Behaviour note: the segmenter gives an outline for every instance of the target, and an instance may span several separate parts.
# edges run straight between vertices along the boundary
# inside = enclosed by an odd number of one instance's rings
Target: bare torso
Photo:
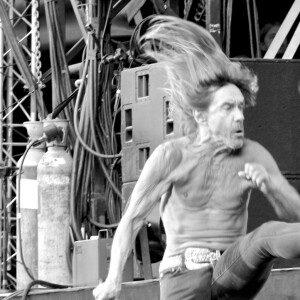
[[[220,142],[208,143],[198,146],[188,143],[188,140],[183,138],[171,143],[170,151],[174,152],[174,159],[178,160],[177,167],[173,170],[174,180],[169,192],[164,196],[161,202],[161,214],[167,236],[167,245],[165,256],[175,255],[183,252],[186,247],[203,247],[218,250],[224,250],[238,238],[246,233],[247,219],[247,209],[251,188],[249,183],[238,176],[238,172],[243,169],[245,162],[253,159],[253,155],[250,155],[251,141],[245,140],[244,148],[234,153],[225,148]]]

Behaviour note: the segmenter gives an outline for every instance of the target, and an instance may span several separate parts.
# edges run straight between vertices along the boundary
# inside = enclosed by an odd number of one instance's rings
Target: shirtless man
[[[270,153],[261,145],[244,137],[244,107],[253,104],[257,90],[256,78],[249,70],[237,63],[233,63],[228,60],[208,33],[190,22],[171,17],[157,17],[151,28],[146,35],[144,41],[151,39],[164,41],[158,52],[148,53],[164,64],[168,72],[170,96],[183,118],[185,136],[167,142],[157,147],[149,158],[133,191],[129,205],[116,231],[112,247],[110,270],[105,282],[98,285],[94,291],[95,300],[118,299],[121,289],[121,275],[127,258],[137,235],[151,209],[160,201],[160,210],[166,233],[166,249],[160,267],[160,294],[162,300],[207,299],[253,299],[268,278],[274,258],[279,257],[288,259],[300,257],[300,223],[300,198],[297,192],[282,175]],[[253,188],[260,190],[270,202],[279,216],[290,223],[272,221],[264,224],[251,233],[246,234],[248,216],[247,211],[250,195]]]

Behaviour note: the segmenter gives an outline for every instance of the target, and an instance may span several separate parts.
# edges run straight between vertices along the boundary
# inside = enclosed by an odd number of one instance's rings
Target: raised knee
[[[273,220],[264,223],[257,228],[254,232],[260,237],[268,236],[273,235],[275,235],[279,232],[277,231],[286,225],[287,223],[279,221],[275,221]],[[300,228],[300,224],[299,222],[299,226]]]

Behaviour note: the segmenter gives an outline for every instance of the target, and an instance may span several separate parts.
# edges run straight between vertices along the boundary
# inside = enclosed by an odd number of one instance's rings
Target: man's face
[[[212,97],[212,101],[206,113],[207,124],[212,135],[213,136],[223,139],[225,141],[226,145],[233,149],[238,149],[243,146],[244,138],[244,128],[243,123],[244,119],[244,115],[243,113],[245,105],[244,101],[244,97],[238,87],[232,84],[227,85],[222,87],[215,92]]]

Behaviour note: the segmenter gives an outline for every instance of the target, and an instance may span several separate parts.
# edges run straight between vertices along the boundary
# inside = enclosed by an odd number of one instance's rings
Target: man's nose
[[[235,110],[235,114],[234,115],[235,121],[243,121],[244,119],[244,114],[242,109],[241,111],[241,109],[237,107]]]

